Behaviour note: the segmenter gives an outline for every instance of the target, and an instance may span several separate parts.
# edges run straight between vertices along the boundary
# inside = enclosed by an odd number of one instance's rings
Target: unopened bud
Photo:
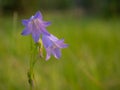
[[[39,55],[42,59],[43,55],[43,44],[41,39],[39,39],[39,41],[37,43],[39,51],[38,50],[39,54]]]

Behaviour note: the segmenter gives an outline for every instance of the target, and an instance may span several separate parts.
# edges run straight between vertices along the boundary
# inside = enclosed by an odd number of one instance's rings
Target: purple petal
[[[49,37],[51,41],[57,41],[58,39],[58,38],[51,34],[50,35]]]
[[[59,45],[63,44],[64,43],[64,39],[60,39],[62,40],[58,40],[55,42]]]
[[[34,15],[34,18],[38,18],[42,20],[43,17],[42,16],[41,12],[39,11],[35,13],[37,14]]]
[[[51,48],[48,48],[46,49],[47,53],[46,60],[50,59],[51,55]]]
[[[52,43],[49,39],[47,35],[43,35],[42,38],[43,44],[45,48],[47,48],[51,46],[52,44]]]
[[[61,53],[59,48],[54,48],[52,52],[52,53],[55,57],[55,58],[59,59],[61,57]]]
[[[30,19],[27,19],[30,21],[34,19],[34,16],[31,16]]]
[[[29,21],[30,20],[22,20],[22,24],[26,26],[27,26],[27,25]]]
[[[46,27],[52,24],[50,23],[52,22],[49,22],[43,21],[43,25]]]
[[[32,32],[32,36],[35,42],[38,42],[40,37],[40,34],[36,32]]]
[[[59,48],[64,48],[68,47],[68,45],[64,43],[64,39],[56,41],[55,45],[56,44]]]
[[[51,34],[44,28],[39,29],[41,30],[41,33],[49,36]]]
[[[23,35],[27,35],[31,33],[31,31],[27,28],[25,28],[22,32],[21,34]]]
[[[68,44],[61,44],[63,45],[59,48],[67,48],[68,46]]]

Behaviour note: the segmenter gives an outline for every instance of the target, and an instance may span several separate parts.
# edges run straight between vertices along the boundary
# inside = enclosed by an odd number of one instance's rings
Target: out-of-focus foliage
[[[23,8],[21,2],[21,0],[0,0],[0,9],[2,14],[2,12],[5,13],[10,13],[12,11],[19,11]]]
[[[76,8],[81,8],[86,12],[92,14],[100,15],[109,17],[112,16],[116,16],[120,15],[120,0],[0,0],[0,7],[1,12],[5,13],[9,11],[9,12],[12,11],[27,12],[31,11],[29,12],[35,11],[39,9],[46,10],[62,10]]]

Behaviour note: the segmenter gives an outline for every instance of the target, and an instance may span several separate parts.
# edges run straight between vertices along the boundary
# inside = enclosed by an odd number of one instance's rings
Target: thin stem
[[[34,67],[34,66],[37,60],[36,57],[37,51],[36,53],[37,49],[37,46],[33,44],[32,37],[30,40],[31,45],[30,43],[30,52],[31,50],[30,54],[30,58],[31,56],[30,61],[30,67],[28,73],[28,81],[30,86],[30,90],[33,90],[34,88],[34,69],[33,71]]]
[[[30,40],[30,52],[31,50],[30,55],[31,59],[30,57],[30,64],[29,62],[30,66],[28,73],[28,81],[30,86],[30,90],[34,90],[35,79],[34,78],[34,67],[36,63],[37,59],[38,52],[42,58],[42,47],[43,49],[42,41],[38,41],[40,42],[34,44],[32,38]],[[39,47],[40,50],[38,50]]]

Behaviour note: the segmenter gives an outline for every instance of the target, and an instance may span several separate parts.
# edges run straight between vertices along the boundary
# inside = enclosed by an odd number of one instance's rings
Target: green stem
[[[30,90],[33,90],[34,88],[34,67],[37,60],[36,58],[37,52],[37,45],[34,45],[32,39],[32,37],[30,42],[31,42],[30,50],[31,48],[30,56],[31,54],[30,63],[30,67],[28,73],[28,81],[30,86]]]
[[[28,81],[30,86],[30,90],[34,90],[34,83],[35,85],[34,80],[35,82],[34,75],[34,67],[37,60],[37,56],[39,52],[40,57],[42,57],[42,50],[43,46],[41,38],[37,43],[34,44],[32,38],[30,40],[30,46],[31,44],[30,49],[31,49],[30,52],[31,50],[30,55],[31,55],[30,58],[31,56],[30,61],[30,67],[28,73]],[[36,49],[40,48],[39,49],[39,50]]]

